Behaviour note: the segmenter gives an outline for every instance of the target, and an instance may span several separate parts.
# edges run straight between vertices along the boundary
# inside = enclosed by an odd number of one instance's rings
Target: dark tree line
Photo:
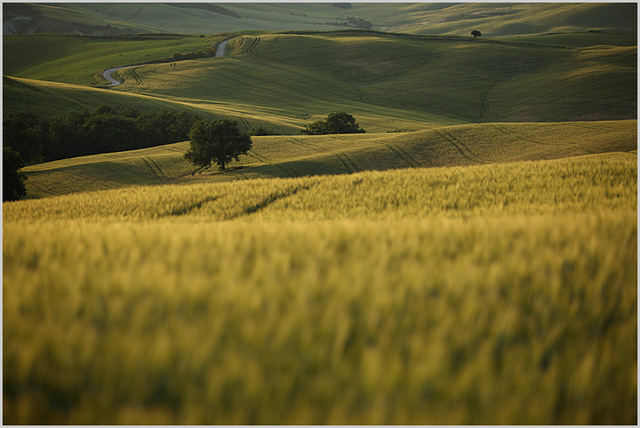
[[[41,117],[29,112],[9,112],[4,115],[3,126],[3,145],[12,149],[27,163],[37,163],[79,156],[143,148],[187,140],[191,127],[200,117],[194,114],[185,112],[180,113],[164,110],[149,112],[130,109],[116,109],[104,106],[92,111],[87,110],[70,112],[62,115]]]

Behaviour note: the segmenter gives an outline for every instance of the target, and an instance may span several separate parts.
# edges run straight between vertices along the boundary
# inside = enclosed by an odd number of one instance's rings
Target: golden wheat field
[[[89,192],[3,204],[4,423],[76,424],[634,424],[637,410],[637,152],[620,152],[562,159],[460,167],[374,171],[345,175],[152,186]]]

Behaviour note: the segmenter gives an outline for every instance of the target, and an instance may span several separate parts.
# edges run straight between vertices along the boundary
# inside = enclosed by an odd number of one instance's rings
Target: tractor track
[[[481,119],[485,112],[486,108],[486,99],[493,87],[493,84],[490,84],[489,88],[486,92],[482,94],[481,99],[481,109],[476,121],[478,124],[481,120]]]
[[[270,160],[262,155],[259,154],[254,151],[249,151],[247,155],[263,163],[267,164],[272,165],[281,169],[287,176],[292,177],[298,177],[299,175],[292,167],[283,163],[275,163]]]
[[[361,170],[355,163],[351,158],[344,153],[334,153],[334,154],[340,161],[345,167],[349,173],[355,173],[361,171]]]
[[[341,163],[345,168],[350,173],[360,172],[362,169],[358,167],[356,163],[347,155],[343,152],[336,152],[338,153],[333,153],[333,155],[337,157]],[[293,139],[288,141],[296,145],[310,149],[317,153],[324,154],[331,154],[320,150],[314,146],[299,139]]]
[[[146,159],[153,164],[158,171],[164,179],[165,180],[170,180],[158,165],[151,157],[147,156]],[[143,159],[144,161],[144,158]]]
[[[261,40],[261,38],[260,37],[256,37],[252,39],[251,43],[246,49],[246,53],[254,53],[254,49],[257,47]]]
[[[143,157],[141,159],[151,171],[156,178],[161,181],[164,181],[162,176],[154,169],[151,163],[147,160],[149,158]]]
[[[131,73],[133,76],[136,82],[136,84],[141,85],[144,83],[136,71],[136,69],[135,68],[131,68]]]
[[[448,141],[460,152],[462,156],[473,162],[478,163],[486,163],[486,162],[473,153],[466,145],[446,131],[442,130],[436,130],[436,134]]]
[[[394,144],[388,143],[382,143],[387,147],[393,152],[401,159],[411,167],[421,168],[423,166],[407,152],[399,146]]]

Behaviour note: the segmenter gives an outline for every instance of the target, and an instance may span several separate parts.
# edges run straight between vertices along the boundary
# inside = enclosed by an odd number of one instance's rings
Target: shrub
[[[277,135],[279,134],[275,131],[270,129],[268,129],[262,126],[258,126],[260,127],[252,127],[247,133],[251,136],[262,136]]]
[[[366,131],[360,128],[353,116],[344,112],[336,112],[334,113],[330,113],[324,121],[320,120],[307,125],[300,132],[303,134],[316,135],[333,134],[365,133]]]

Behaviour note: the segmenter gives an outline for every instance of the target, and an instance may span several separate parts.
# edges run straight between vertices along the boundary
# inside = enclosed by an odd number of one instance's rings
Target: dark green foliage
[[[473,30],[471,33],[471,36],[472,34],[474,38],[480,37],[481,36],[481,32],[477,30]]]
[[[63,115],[50,117],[38,117],[31,113],[7,113],[4,118],[3,128],[5,145],[12,148],[19,153],[24,161],[32,163],[55,160],[79,156],[143,148],[187,140],[191,127],[200,117],[192,113],[162,110],[153,112],[142,112],[132,109],[122,111],[108,106],[102,106],[91,112],[85,110],[72,112]]]
[[[165,110],[154,112],[143,112],[139,114],[136,120],[138,126],[146,139],[146,147],[149,147],[168,143],[166,141],[175,142],[186,140],[192,126],[200,117],[186,112],[177,113]]]
[[[83,133],[85,137],[85,144],[90,144],[89,150],[99,153],[127,150],[128,148],[135,147],[142,138],[142,134],[136,124],[135,119],[124,117],[120,115],[110,114],[90,115],[83,125]]]
[[[31,162],[38,162],[42,160],[42,149],[44,136],[44,132],[39,119],[35,114],[27,112],[8,112],[5,116],[3,122],[3,147],[9,147],[19,154],[22,159]]]
[[[85,149],[87,139],[86,138],[84,128],[84,123],[90,118],[91,114],[87,111],[75,111],[62,116],[53,117],[48,120],[48,140],[44,147],[44,159],[47,161],[60,159],[78,156],[82,154],[89,154],[89,151]]]
[[[329,134],[326,122],[322,120],[317,121],[312,123],[304,126],[306,127],[300,131],[301,134],[318,135]]]
[[[303,134],[315,135],[332,134],[366,133],[366,131],[360,128],[352,115],[344,112],[337,112],[333,113],[330,113],[324,121],[320,120],[307,125],[300,132]]]
[[[258,126],[260,127],[252,127],[247,133],[251,136],[261,136],[278,135],[278,133],[277,132],[262,126]]]
[[[24,165],[24,162],[19,153],[16,151],[9,147],[3,147],[3,201],[11,201],[20,199],[26,195],[26,190],[24,182],[27,178],[20,170]]]
[[[183,157],[197,166],[205,168],[210,166],[214,161],[223,171],[228,163],[233,159],[238,160],[240,155],[245,154],[252,148],[252,142],[250,136],[246,133],[240,132],[237,126],[237,122],[226,119],[218,119],[210,121],[200,120],[194,124],[189,134],[190,142],[190,149]]]

